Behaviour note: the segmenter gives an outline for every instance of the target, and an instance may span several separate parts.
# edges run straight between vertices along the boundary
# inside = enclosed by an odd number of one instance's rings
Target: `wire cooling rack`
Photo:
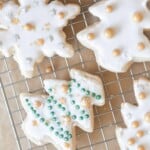
[[[98,20],[88,12],[88,7],[99,0],[63,0],[64,3],[74,2],[80,5],[82,10],[81,14],[75,19],[69,22],[68,26],[63,29],[67,35],[67,41],[73,45],[76,52],[73,58],[69,59],[66,59],[55,56],[52,58],[45,58],[43,62],[36,67],[36,75],[31,79],[26,79],[22,77],[19,71],[16,63],[12,57],[8,58],[1,57],[0,60],[1,68],[0,66],[1,87],[11,121],[12,126],[15,135],[19,150],[55,150],[55,148],[50,144],[40,147],[38,147],[29,141],[25,136],[23,132],[20,127],[22,122],[26,115],[20,103],[19,96],[20,92],[29,92],[33,93],[37,92],[39,93],[43,93],[43,85],[42,81],[48,78],[69,79],[69,75],[68,71],[73,67],[81,69],[97,75],[101,77],[103,81],[105,89],[106,95],[106,102],[105,106],[101,107],[94,107],[95,120],[95,124],[93,133],[86,133],[77,128],[77,150],[119,150],[115,135],[115,129],[117,125],[124,126],[122,118],[120,112],[120,103],[125,102],[135,103],[135,99],[133,89],[133,80],[139,77],[144,76],[150,76],[150,63],[141,63],[132,65],[131,69],[127,73],[119,74],[112,73],[105,70],[97,66],[93,52],[87,49],[80,45],[75,36],[80,30],[93,23]],[[52,69],[50,73],[46,73],[45,68],[49,67],[50,65]]]

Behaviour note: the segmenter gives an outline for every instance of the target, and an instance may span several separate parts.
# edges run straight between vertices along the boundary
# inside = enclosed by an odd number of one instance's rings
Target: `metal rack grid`
[[[104,83],[105,90],[106,94],[106,102],[105,106],[101,107],[94,107],[95,121],[94,133],[86,133],[77,128],[77,150],[119,150],[115,135],[115,127],[118,125],[124,126],[122,118],[120,112],[120,103],[125,102],[135,103],[135,99],[133,90],[132,85],[132,81],[137,78],[143,76],[150,76],[150,63],[140,63],[132,65],[131,69],[127,73],[119,74],[112,73],[105,70],[97,66],[93,52],[87,49],[80,45],[75,36],[77,32],[96,21],[98,20],[88,12],[88,7],[99,0],[65,0],[62,2],[67,3],[71,2],[78,3],[81,7],[82,11],[80,15],[75,19],[69,22],[68,26],[64,30],[67,35],[67,41],[73,45],[76,52],[74,57],[70,59],[65,59],[58,56],[54,56],[53,58],[45,58],[43,62],[37,65],[36,70],[36,75],[31,79],[26,79],[21,76],[16,63],[12,57],[8,58],[1,57],[0,60],[1,67],[0,68],[1,85],[0,88],[2,89],[4,98],[6,103],[12,124],[12,125],[18,146],[18,149],[23,150],[55,150],[55,148],[50,144],[44,146],[38,147],[32,143],[26,138],[21,129],[20,126],[22,122],[26,115],[20,103],[19,97],[19,93],[24,92],[29,92],[33,93],[37,92],[43,93],[43,85],[42,81],[47,78],[68,79],[69,75],[68,73],[69,69],[73,67],[88,71],[101,77]],[[52,73],[46,73],[44,68],[48,66],[52,66]]]

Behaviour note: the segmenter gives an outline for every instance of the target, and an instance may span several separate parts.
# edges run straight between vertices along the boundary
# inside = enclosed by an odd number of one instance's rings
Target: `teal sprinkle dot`
[[[70,140],[72,138],[72,134],[69,134],[68,137]]]
[[[86,92],[86,95],[90,95],[90,91],[88,89]]]
[[[92,93],[92,96],[95,97],[97,95],[94,93]]]
[[[69,91],[70,94],[72,91],[72,89],[71,88],[68,89]]]
[[[36,114],[36,110],[33,110],[33,113]]]
[[[50,88],[49,91],[52,92],[52,88]]]
[[[79,83],[78,82],[77,87],[80,87],[82,85]]]
[[[85,88],[82,88],[81,91],[84,92],[85,92]]]
[[[61,108],[63,106],[60,104],[58,104],[58,107]]]
[[[53,112],[49,113],[53,116],[54,116],[55,112],[51,111]]]
[[[89,114],[86,114],[85,117],[86,118],[88,119],[89,118]]]
[[[67,131],[63,132],[67,135],[69,134],[69,131]]]
[[[72,79],[73,82],[76,82],[76,79]]]
[[[31,106],[31,110],[34,110],[33,106],[32,108]]]
[[[101,97],[102,96],[98,95],[96,97],[97,100],[101,99]]]
[[[68,87],[71,87],[71,83],[70,84],[69,82]]]
[[[27,102],[30,100],[26,99],[26,103]]]
[[[68,116],[72,115],[71,114],[71,112],[69,111],[65,114]]]
[[[31,106],[31,103],[28,103],[28,106]]]
[[[59,122],[57,122],[57,125],[60,126],[62,124]]]
[[[69,141],[69,138],[67,137],[64,138],[65,141]]]
[[[72,118],[74,120],[77,118],[76,115],[73,115]]]
[[[43,122],[46,120],[44,118],[40,118],[40,121]]]
[[[52,99],[54,99],[54,97],[52,96],[49,97]]]
[[[54,130],[54,127],[50,126],[52,127],[48,128],[52,131]]]
[[[58,129],[61,131],[63,131],[63,128]]]
[[[52,106],[48,106],[48,109],[51,110],[54,108]]]
[[[58,136],[61,138],[63,138],[65,136],[62,134]]]
[[[84,119],[83,116],[80,116],[80,120],[83,120]]]
[[[81,108],[79,107],[81,106],[77,105],[74,107],[78,110]]]
[[[51,99],[46,100],[50,103],[51,103]]]
[[[81,114],[84,114],[85,112],[85,110],[83,110],[82,109]]]
[[[53,104],[56,104],[58,102],[55,100],[53,100]]]
[[[75,104],[75,100],[72,100],[71,103],[74,104]]]
[[[47,122],[44,124],[47,126],[49,126],[49,123]]]
[[[64,107],[62,107],[62,111],[65,111],[67,109]]]
[[[36,117],[40,117],[40,114],[36,114]]]
[[[55,134],[57,137],[59,134],[59,132],[56,131]]]
[[[54,121],[56,121],[58,119],[55,117],[51,119]]]

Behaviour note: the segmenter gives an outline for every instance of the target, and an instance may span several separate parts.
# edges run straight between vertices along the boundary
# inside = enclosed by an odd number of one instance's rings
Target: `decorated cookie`
[[[117,127],[116,132],[117,137],[121,150],[149,150],[150,148],[150,81],[146,79],[140,79],[136,81],[135,80],[134,85],[135,95],[137,100],[138,106],[127,103],[123,103],[122,105],[121,112],[123,116],[124,121],[127,127],[128,128],[123,128]]]
[[[82,44],[95,52],[96,59],[98,64],[104,68],[111,71],[116,72],[125,72],[130,66],[133,62],[137,62],[150,61],[150,42],[147,37],[143,33],[143,29],[150,29],[150,11],[147,7],[147,0],[102,0],[89,8],[89,11],[94,15],[100,18],[101,22],[96,23],[93,25],[88,27],[84,30],[77,34],[77,38]]]
[[[105,101],[103,87],[101,80],[96,76],[77,70],[72,69],[70,73],[72,79],[71,81],[55,80],[45,80],[44,83],[45,89],[50,96],[33,95],[29,94],[22,94],[20,96],[23,107],[27,113],[27,116],[22,125],[22,128],[26,136],[34,143],[38,145],[44,145],[42,144],[52,143],[59,150],[76,150],[76,137],[75,126],[77,126],[84,130],[88,132],[93,132],[93,125],[94,121],[93,114],[93,110],[92,106],[95,105],[100,106],[104,105]]]
[[[60,2],[56,0],[48,4],[43,0],[19,0],[20,6],[11,1],[4,3],[0,3],[0,30],[0,46],[0,50],[3,55],[7,57],[13,55],[15,60],[18,62],[20,69],[22,73],[25,77],[32,77],[34,72],[34,67],[35,63],[41,62],[44,56],[51,57],[56,54],[63,57],[69,57],[73,56],[74,52],[72,46],[66,42],[66,36],[63,31],[63,27],[66,26],[69,19],[72,19],[79,14],[80,10],[79,6],[74,4],[70,4],[64,5]]]

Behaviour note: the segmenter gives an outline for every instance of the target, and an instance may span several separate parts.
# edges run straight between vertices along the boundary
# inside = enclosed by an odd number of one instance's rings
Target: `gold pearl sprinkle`
[[[139,122],[137,121],[133,121],[132,124],[131,124],[133,128],[138,128],[139,126]]]
[[[66,148],[70,148],[70,144],[68,143],[64,143],[64,145]]]
[[[42,102],[40,101],[35,101],[35,107],[39,108],[40,107],[42,106]]]
[[[140,12],[135,12],[133,15],[133,20],[138,23],[139,21],[140,23],[143,19],[143,14]]]
[[[12,24],[18,24],[20,22],[18,18],[13,18],[11,21]]]
[[[130,138],[128,141],[128,145],[132,145],[135,144],[135,139],[134,138]]]
[[[139,94],[139,98],[143,100],[144,99],[146,98],[146,93],[142,92],[140,93]]]
[[[148,123],[150,123],[150,112],[146,113],[144,116],[144,120]]]
[[[52,72],[52,67],[50,66],[48,66],[45,70],[46,73],[48,73]]]
[[[139,42],[137,46],[138,49],[140,50],[144,50],[145,48],[145,44],[143,42]]]
[[[69,89],[68,85],[64,85],[66,84],[62,85],[62,91],[66,94],[68,91],[68,87]]]
[[[121,50],[120,49],[117,49],[113,50],[112,54],[113,52],[113,56],[117,56],[121,55]]]
[[[32,123],[33,126],[38,126],[38,122],[35,120],[33,120]]]
[[[88,33],[88,37],[87,35],[88,39],[89,40],[94,40],[95,38],[95,34],[93,33]]]
[[[44,39],[41,38],[36,41],[36,45],[40,46],[44,45],[45,42]]]
[[[138,146],[137,150],[145,150],[144,146],[143,145],[139,145],[141,146]]]
[[[113,10],[113,6],[112,5],[108,5],[107,7],[106,5],[106,11],[107,13],[111,13]]]
[[[64,98],[60,98],[59,100],[61,104],[66,104],[66,99]]]
[[[111,28],[107,28],[104,33],[105,35],[105,37],[110,38],[112,38],[115,34],[114,30]]]
[[[63,118],[64,122],[68,124],[69,123],[71,122],[71,118],[68,116],[64,116]]]
[[[62,19],[65,17],[65,13],[63,12],[59,12],[58,15],[59,18]]]
[[[89,98],[87,97],[83,97],[82,100],[81,105],[82,103],[82,106],[86,108],[90,108],[91,104],[91,102]]]
[[[29,31],[36,29],[34,28],[36,27],[32,24],[28,23],[22,27],[24,28],[22,29]]]
[[[144,136],[144,131],[140,130],[138,131],[137,131],[136,135],[138,138],[142,138],[140,137]]]

